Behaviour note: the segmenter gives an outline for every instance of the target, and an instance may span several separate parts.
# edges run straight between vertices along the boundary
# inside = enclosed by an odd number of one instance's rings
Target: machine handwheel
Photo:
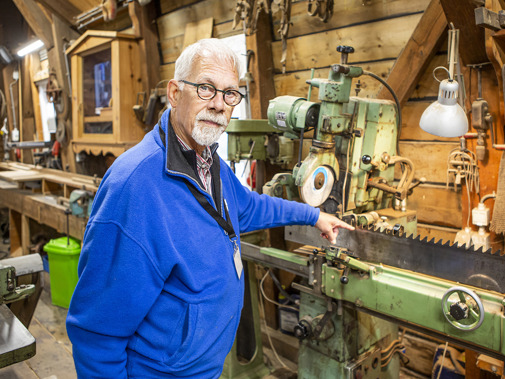
[[[470,331],[474,330],[480,327],[484,319],[484,308],[481,300],[476,293],[464,287],[455,286],[447,290],[442,299],[442,309],[444,316],[448,322],[459,330]]]

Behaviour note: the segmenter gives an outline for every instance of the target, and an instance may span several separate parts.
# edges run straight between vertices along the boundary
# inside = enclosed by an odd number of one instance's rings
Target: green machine
[[[43,271],[43,263],[40,254],[30,254],[28,255],[0,260],[0,368],[28,359],[34,356],[36,352],[36,341],[27,328],[14,314],[7,305],[13,302],[22,300],[36,293],[36,284],[19,284],[17,279],[21,276],[37,273]]]
[[[265,148],[276,141],[271,136],[277,132],[287,139],[303,139],[306,132],[314,130],[309,154],[302,161],[300,153],[293,171],[276,174],[263,188],[263,192],[271,196],[297,198],[326,212],[334,214],[356,226],[356,231],[341,230],[334,246],[321,239],[317,230],[311,227],[293,226],[286,228],[285,239],[314,248],[312,254],[302,254],[259,246],[253,243],[242,241],[242,258],[266,266],[293,272],[301,278],[301,282],[292,284],[301,294],[300,321],[294,333],[300,340],[298,378],[395,378],[399,376],[401,344],[398,338],[398,325],[403,325],[505,361],[505,259],[498,253],[476,251],[451,244],[418,239],[416,212],[407,208],[408,193],[414,189],[414,167],[411,161],[398,153],[398,141],[401,116],[398,102],[350,96],[354,79],[366,74],[389,86],[376,75],[347,64],[347,57],[354,50],[347,46],[338,46],[342,62],[331,66],[328,79],[313,78],[309,82],[309,100],[291,96],[282,96],[271,100],[268,110],[269,131],[256,133],[254,138]],[[229,146],[229,158],[265,159],[255,154],[250,142],[240,147],[239,142]],[[318,102],[310,102],[312,86],[319,89]],[[231,138],[241,139],[240,127],[235,127]],[[270,146],[270,152],[281,151]],[[250,127],[245,133],[255,133]],[[247,378],[258,377],[251,373]]]

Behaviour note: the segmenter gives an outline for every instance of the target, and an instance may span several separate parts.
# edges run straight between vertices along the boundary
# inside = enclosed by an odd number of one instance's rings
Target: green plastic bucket
[[[72,238],[62,237],[60,238],[51,240],[44,246],[43,250],[48,253],[50,278],[51,298],[53,304],[61,307],[68,308],[74,290],[78,280],[78,276],[77,269],[81,247],[80,241]]]

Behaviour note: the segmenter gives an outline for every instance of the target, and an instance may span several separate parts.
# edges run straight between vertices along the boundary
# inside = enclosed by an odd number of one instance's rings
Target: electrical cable
[[[437,379],[440,379],[441,373],[442,371],[445,358],[446,350],[447,352],[448,342],[446,342],[445,345],[444,349],[441,363],[439,373],[438,371]]]
[[[296,299],[295,299],[284,289],[279,280],[275,275],[272,270],[268,270],[269,274],[277,288],[278,288],[282,295],[286,297],[289,301],[295,304],[296,304]]]
[[[400,135],[401,137],[402,121],[402,116],[399,99],[398,98],[392,87],[390,87],[388,83],[374,73],[367,71],[364,70],[363,73],[377,80],[387,88],[393,97],[397,107],[398,113],[398,123],[397,144],[397,154],[400,155],[399,143]]]
[[[268,270],[264,277],[261,279],[260,286],[260,290],[263,297],[269,302],[281,307],[297,311],[298,313],[299,309],[297,307],[281,304],[267,297],[264,291],[263,285],[264,283],[264,281],[268,275],[268,272],[271,270]]]
[[[260,308],[262,312],[262,317],[265,327],[265,329],[269,343],[276,358],[281,365],[286,369],[290,371],[291,371],[287,365],[281,360],[272,342],[270,334],[269,329],[266,323],[265,310],[263,301],[263,297],[268,300],[268,299],[264,294],[262,287],[262,285],[270,270],[267,270],[267,271],[261,280],[260,285],[260,289],[263,296],[264,297],[260,296]]]
[[[7,116],[6,112],[7,108],[6,99],[4,94],[2,90],[0,90],[0,120],[6,117]]]

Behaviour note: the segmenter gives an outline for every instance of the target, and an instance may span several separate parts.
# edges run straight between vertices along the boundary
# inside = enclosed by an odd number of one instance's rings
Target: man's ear
[[[178,81],[174,79],[171,79],[168,84],[167,87],[167,97],[173,109],[174,108],[176,107],[181,95],[181,92],[178,85]]]

